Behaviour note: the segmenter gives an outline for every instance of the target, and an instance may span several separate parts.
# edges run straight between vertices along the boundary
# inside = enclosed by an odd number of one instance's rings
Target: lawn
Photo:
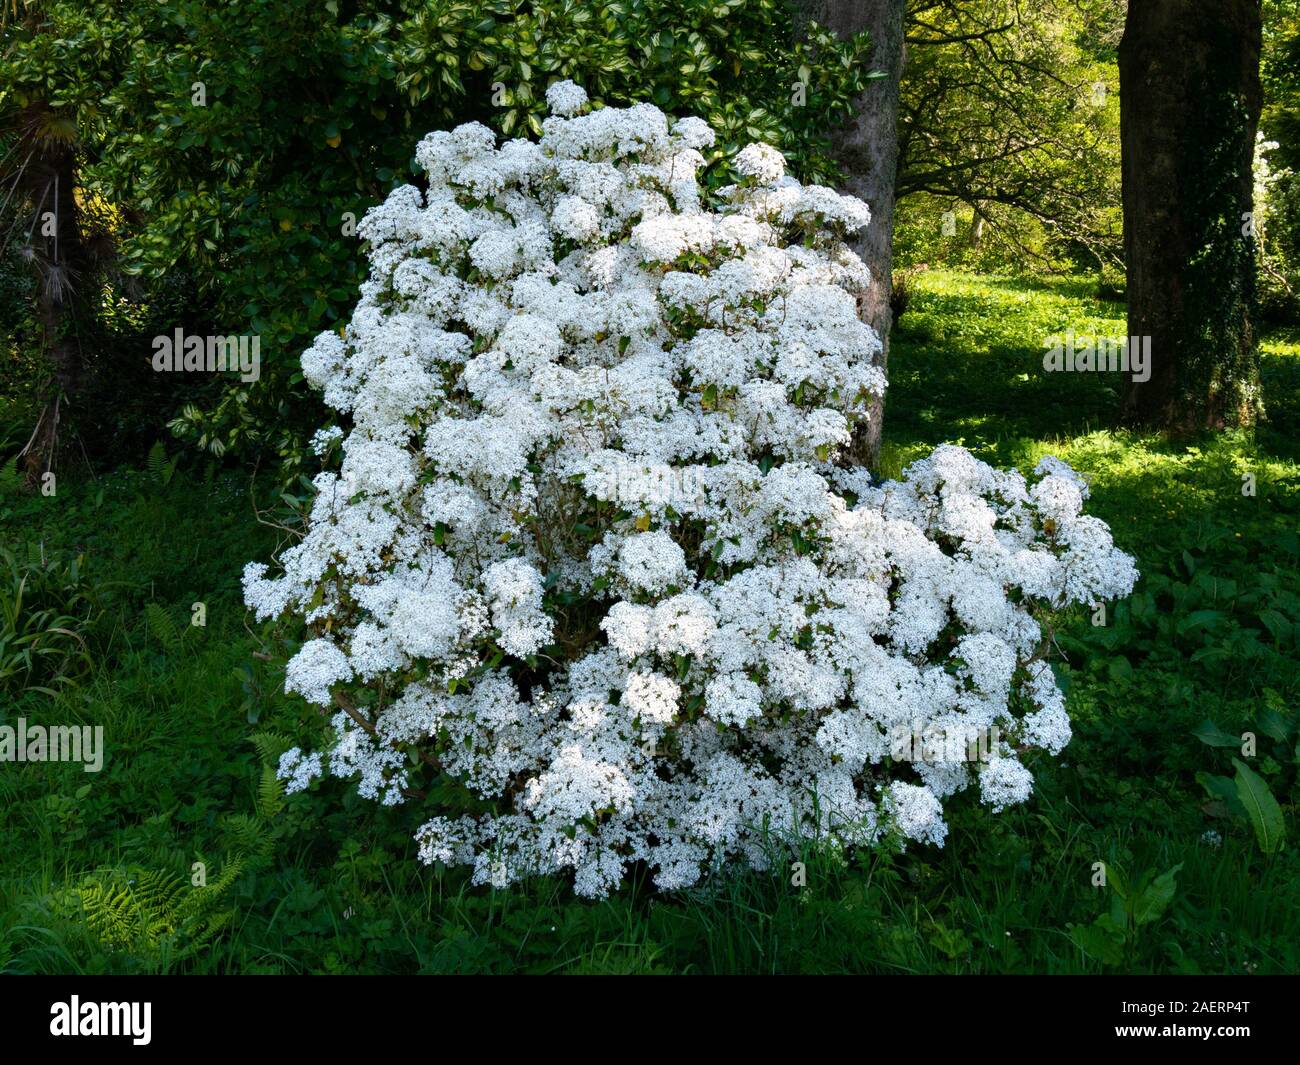
[[[1187,448],[1111,428],[1119,375],[1043,372],[1044,341],[1053,334],[1124,334],[1123,305],[1095,299],[1088,281],[980,277],[924,273],[893,338],[885,468],[894,473],[936,442],[961,442],[987,461],[1029,469],[1046,453],[1060,455],[1091,478],[1090,510],[1111,524],[1118,545],[1136,556],[1143,577],[1129,602],[1109,605],[1104,622],[1087,610],[1061,616],[1056,633],[1076,736],[1061,758],[1037,763],[1034,799],[999,816],[954,799],[946,848],[842,855],[808,849],[806,886],[792,886],[789,871],[721,875],[699,891],[663,897],[642,883],[603,903],[580,901],[560,879],[502,892],[468,886],[465,872],[418,866],[410,833],[420,815],[359,800],[335,781],[285,800],[269,766],[311,710],[280,692],[283,651],[245,616],[237,583],[243,564],[273,551],[281,532],[255,518],[275,504],[273,484],[183,457],[59,483],[55,496],[21,494],[12,478],[1,479],[0,722],[103,725],[108,753],[102,773],[54,763],[0,766],[0,970],[7,972],[1142,972],[1231,973],[1300,971],[1300,859],[1294,846],[1266,854],[1235,789],[1235,758],[1279,803],[1291,834],[1297,806],[1300,602],[1300,335],[1270,335],[1263,344],[1267,422],[1254,435],[1226,434]],[[1252,757],[1239,751],[1243,731],[1257,737]],[[192,626],[193,604],[204,603],[206,626]],[[27,665],[23,648],[50,648]]]

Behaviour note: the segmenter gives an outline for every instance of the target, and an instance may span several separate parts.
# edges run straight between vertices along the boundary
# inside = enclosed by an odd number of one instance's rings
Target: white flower
[[[942,805],[929,788],[905,783],[894,783],[887,788],[883,797],[883,810],[890,822],[905,839],[942,846],[947,836],[947,826],[942,817]]]
[[[552,637],[553,621],[541,610],[543,589],[542,577],[534,567],[519,559],[507,559],[489,567],[483,574],[483,581],[491,606],[492,622],[500,632],[499,643],[507,653],[524,658],[538,650]]]
[[[576,893],[596,898],[617,889],[633,863],[645,862],[661,890],[688,887],[726,861],[764,867],[774,846],[870,847],[883,837],[941,847],[947,836],[943,802],[973,784],[991,811],[1031,799],[1033,782],[1022,752],[1059,753],[1071,736],[1065,701],[1042,655],[1041,611],[1126,596],[1138,575],[1103,523],[1082,511],[1088,487],[1064,462],[1045,458],[1031,479],[994,469],[959,447],[942,445],[884,485],[845,464],[844,451],[885,386],[878,335],[858,317],[854,295],[871,276],[844,240],[871,220],[865,203],[791,178],[776,148],[749,144],[734,157],[738,185],[703,195],[712,130],[698,117],[671,121],[653,105],[588,110],[586,94],[570,81],[551,85],[541,139],[502,144],[477,122],[427,135],[415,150],[429,188],[399,187],[361,222],[371,267],[345,331],[320,334],[301,358],[304,376],[336,413],[313,445],[341,462],[319,475],[304,538],[281,553],[277,569],[251,562],[243,572],[244,599],[259,619],[294,618],[309,631],[286,668],[286,689],[321,707],[340,704],[318,753],[287,752],[279,770],[293,792],[326,774],[354,781],[359,796],[393,806],[420,792],[415,767],[433,766],[457,797],[416,829],[420,860],[469,867],[473,883],[503,887],[524,877],[571,870]],[[988,764],[930,760],[893,749],[900,730],[906,735],[1003,733]]]
[[[638,716],[648,723],[669,724],[678,713],[678,702],[681,692],[680,686],[670,679],[658,674],[637,672],[629,674],[623,697],[623,703],[633,715]]]
[[[528,782],[522,804],[540,819],[560,821],[570,823],[595,815],[607,808],[615,809],[629,804],[635,792],[619,766],[592,758],[576,744],[561,749],[557,758],[546,771]]]
[[[1033,775],[1016,758],[995,756],[979,771],[980,797],[997,813],[1007,806],[1027,801],[1033,790]]]
[[[276,775],[280,779],[286,781],[285,794],[292,794],[309,788],[311,781],[323,775],[322,757],[319,752],[304,756],[300,748],[295,747],[283,753],[279,761]]]
[[[598,235],[600,227],[600,214],[596,207],[578,196],[566,196],[559,199],[552,215],[552,224],[556,231],[566,238],[576,242],[588,241]]]
[[[310,445],[313,452],[318,456],[323,456],[334,443],[342,439],[345,434],[340,426],[332,426],[317,431],[311,439]]]
[[[285,692],[302,694],[309,702],[322,706],[329,706],[332,686],[351,677],[352,671],[346,655],[331,641],[323,639],[315,639],[305,643],[287,664]]]
[[[690,116],[680,120],[673,125],[672,132],[681,139],[685,146],[696,150],[712,147],[715,142],[715,136],[713,131],[706,122],[697,117]]]
[[[706,710],[710,716],[725,724],[742,727],[761,715],[762,690],[757,684],[741,673],[720,674],[710,681],[706,689]]]
[[[575,115],[586,105],[588,98],[586,92],[571,80],[565,80],[551,84],[546,91],[546,97],[549,108],[554,114],[567,117]]]
[[[1087,499],[1089,495],[1089,488],[1084,477],[1072,469],[1068,464],[1054,456],[1043,457],[1036,466],[1034,472],[1041,477],[1049,475],[1064,478],[1077,486],[1083,499]]]
[[[652,531],[628,537],[618,550],[618,572],[627,585],[636,590],[653,594],[661,594],[673,586],[686,584],[689,578],[686,557],[680,545],[665,531]]]
[[[776,184],[785,174],[785,159],[778,150],[764,143],[756,143],[747,146],[738,153],[734,160],[734,167],[738,173],[755,179],[759,184],[770,185]]]

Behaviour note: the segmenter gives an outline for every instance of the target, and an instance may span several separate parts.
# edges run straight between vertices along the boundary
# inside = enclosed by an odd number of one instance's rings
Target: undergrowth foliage
[[[553,84],[541,139],[502,144],[477,123],[428,135],[416,151],[430,188],[401,187],[363,220],[372,269],[347,330],[322,334],[303,357],[303,373],[340,417],[315,438],[325,459],[305,538],[282,554],[276,576],[261,562],[245,569],[245,596],[260,618],[299,618],[312,632],[288,664],[286,688],[320,707],[329,727],[313,754],[291,748],[278,765],[291,793],[326,774],[355,779],[362,797],[419,807],[422,859],[473,867],[474,881],[502,886],[530,875],[571,869],[579,895],[607,895],[641,862],[661,889],[684,888],[724,861],[770,864],[773,840],[793,853],[810,838],[838,847],[945,840],[944,799],[970,787],[996,812],[1031,795],[1027,752],[1059,752],[1071,735],[1062,697],[1044,655],[1043,613],[1128,594],[1137,575],[1101,520],[1080,514],[1088,488],[1064,462],[1044,460],[1033,484],[945,445],[883,485],[840,457],[885,380],[872,363],[880,341],[856,316],[854,294],[871,280],[844,239],[870,222],[864,203],[786,176],[782,154],[762,143],[743,148],[731,163],[740,181],[705,197],[699,175],[714,132],[697,117],[673,122],[652,105],[591,110],[580,87]],[[994,737],[987,762],[894,760],[890,740],[900,731],[981,731]]]
[[[28,543],[21,552],[0,546],[0,693],[10,696],[32,691],[55,697],[61,688],[85,674],[93,665],[87,638],[101,614],[99,589],[86,577],[84,556],[58,557],[46,553],[43,545]]]

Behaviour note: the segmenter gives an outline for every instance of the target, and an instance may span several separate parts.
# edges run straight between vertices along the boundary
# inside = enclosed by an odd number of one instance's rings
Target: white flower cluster
[[[740,181],[708,200],[696,179],[713,132],[695,117],[673,123],[653,106],[591,110],[580,87],[562,82],[547,93],[553,112],[538,143],[496,140],[477,123],[426,136],[417,151],[429,188],[400,187],[362,222],[373,268],[347,331],[322,335],[302,357],[305,376],[351,424],[337,472],[321,472],[306,537],[283,555],[278,577],[257,563],[245,570],[245,598],[261,618],[295,614],[313,633],[287,667],[287,689],[332,710],[328,756],[287,754],[281,772],[297,790],[323,772],[357,779],[361,794],[388,803],[418,801],[428,783],[453,783],[499,813],[471,815],[441,808],[416,833],[423,859],[472,866],[476,882],[503,885],[529,875],[571,870],[578,893],[598,897],[618,887],[632,863],[645,863],[662,889],[684,888],[725,860],[765,865],[777,843],[811,835],[864,846],[882,837],[943,844],[943,800],[971,785],[994,810],[1027,798],[1033,783],[1022,754],[1060,751],[1071,735],[1061,693],[1042,660],[1035,610],[1126,595],[1137,575],[1101,522],[1081,514],[1085,485],[1064,463],[1046,462],[1033,484],[947,445],[883,486],[838,459],[885,380],[872,362],[880,341],[856,315],[854,295],[870,278],[843,238],[869,221],[863,203],[790,178],[776,149],[753,144],[734,160]],[[989,763],[897,763],[890,756],[891,730],[916,727],[1000,730]]]

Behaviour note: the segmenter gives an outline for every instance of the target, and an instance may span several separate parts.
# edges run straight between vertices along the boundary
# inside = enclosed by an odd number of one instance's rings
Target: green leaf
[[[1191,733],[1201,742],[1213,747],[1235,748],[1241,745],[1241,737],[1228,733],[1207,718]]]
[[[1246,813],[1237,794],[1232,778],[1220,775],[1215,775],[1203,772],[1197,772],[1196,779],[1211,799],[1223,803],[1229,812],[1237,816],[1246,817]]]
[[[968,937],[960,930],[953,930],[937,921],[931,921],[929,925],[929,930],[927,937],[931,945],[950,959],[954,960],[968,953],[972,945]]]
[[[1089,925],[1068,925],[1071,940],[1087,955],[1107,965],[1119,965],[1123,959],[1124,936],[1122,931],[1116,928],[1106,916]]]
[[[1193,612],[1177,624],[1177,629],[1180,635],[1185,634],[1197,628],[1212,628],[1225,619],[1226,615],[1223,611],[1208,609],[1201,609]]]
[[[1265,782],[1252,770],[1238,759],[1233,758],[1233,764],[1236,769],[1235,785],[1237,794],[1253,827],[1262,852],[1266,854],[1277,853],[1281,848],[1285,831],[1285,825],[1281,809]]]
[[[1271,708],[1266,707],[1260,714],[1257,719],[1259,731],[1270,738],[1280,742],[1284,742],[1289,732],[1289,723],[1276,711]]]
[[[1182,867],[1181,863],[1158,877],[1137,894],[1132,903],[1132,914],[1135,925],[1148,924],[1158,919],[1168,907],[1176,893],[1176,875]]]
[[[1267,609],[1260,612],[1257,616],[1277,642],[1282,643],[1292,631],[1292,625],[1278,610]]]
[[[1124,878],[1117,868],[1105,861],[1104,866],[1106,877],[1106,883],[1120,899],[1126,900],[1129,893]]]

